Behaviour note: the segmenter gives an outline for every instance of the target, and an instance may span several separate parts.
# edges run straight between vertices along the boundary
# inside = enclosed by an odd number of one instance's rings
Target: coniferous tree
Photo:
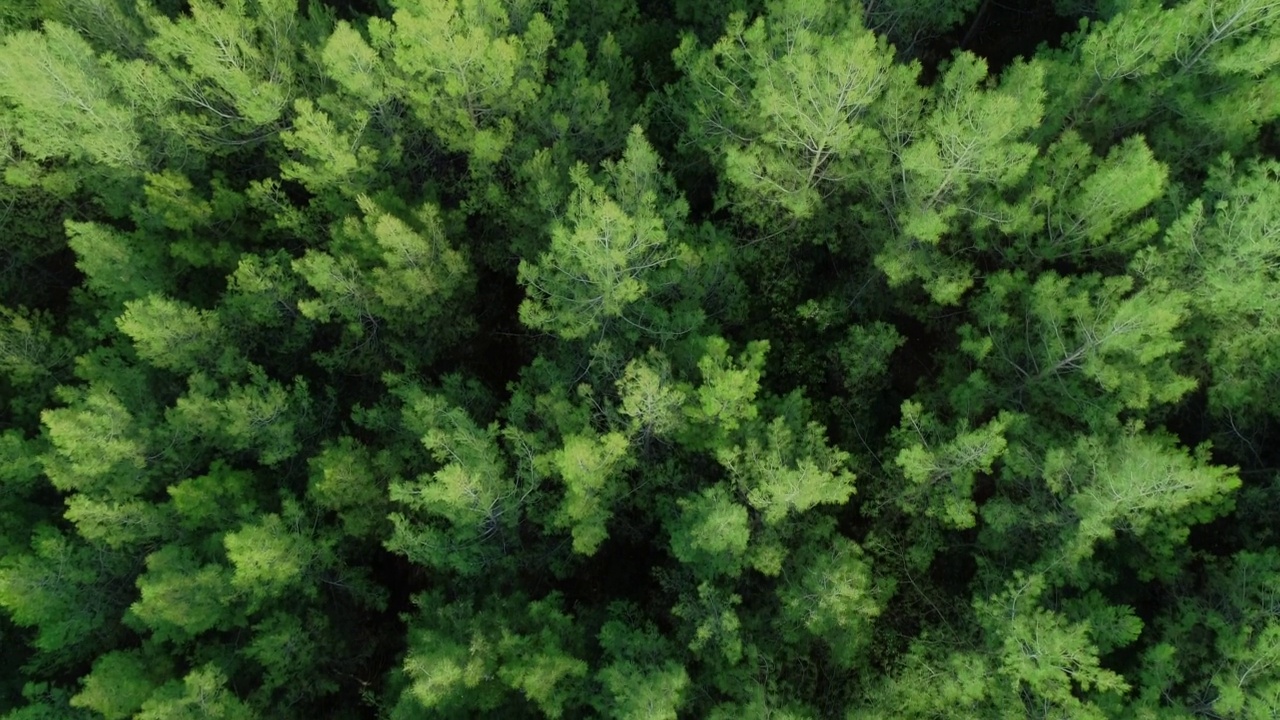
[[[0,718],[776,718],[1268,717],[1280,707],[1277,532],[1277,163],[1280,6],[1273,0],[1056,2],[1063,26],[1002,3],[796,0],[640,3],[629,0],[399,0],[343,6],[287,0],[25,0],[0,6],[0,660]],[[1043,44],[1013,60],[1002,22]]]

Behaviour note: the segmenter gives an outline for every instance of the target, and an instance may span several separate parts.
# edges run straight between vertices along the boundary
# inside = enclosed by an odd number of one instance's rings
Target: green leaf
[[[228,605],[230,572],[221,565],[202,562],[195,552],[184,546],[169,544],[146,557],[146,571],[136,579],[140,597],[130,608],[130,624],[141,630],[149,629],[156,640],[186,641],[211,629],[228,627],[237,617]]]
[[[78,660],[86,648],[92,648],[111,633],[112,626],[118,616],[120,599],[111,589],[125,573],[120,556],[94,548],[49,526],[35,528],[28,553],[10,555],[0,559],[0,604],[17,626],[36,628],[31,647],[58,661]]]
[[[719,484],[676,501],[681,513],[670,523],[671,550],[679,561],[690,566],[696,575],[709,578],[721,574],[736,576],[741,573],[745,562],[750,533],[747,509],[734,501],[728,492]]]
[[[616,720],[676,720],[679,710],[684,702],[684,695],[691,682],[688,674],[678,663],[671,661],[659,667],[650,668],[642,667],[630,662],[615,662],[605,667],[598,675],[610,699],[606,707],[607,716]]]
[[[77,395],[75,404],[70,407],[47,410],[40,414],[54,451],[45,458],[45,470],[53,485],[64,491],[77,490],[128,498],[137,494],[148,484],[144,470],[148,453],[148,443],[134,416],[114,392],[97,386],[92,386]]]
[[[610,433],[602,436],[574,435],[565,438],[563,448],[553,453],[548,460],[565,485],[565,498],[552,520],[553,526],[569,529],[573,538],[574,552],[592,556],[608,536],[607,525],[612,516],[612,504],[622,492],[619,475],[625,472],[634,464],[630,444],[625,436],[619,433]]]
[[[755,419],[759,413],[754,399],[759,390],[765,357],[769,347],[768,341],[751,341],[736,360],[729,355],[730,344],[722,338],[713,336],[705,339],[703,353],[697,364],[703,381],[696,391],[696,402],[686,406],[684,411],[691,423],[680,442],[693,447],[713,449],[721,444],[721,439],[732,437],[743,423]]]
[[[0,49],[0,62],[7,70],[0,78],[0,95],[20,109],[13,117],[17,124],[17,141],[24,151],[37,160],[68,159],[92,162],[109,168],[136,172],[146,165],[146,155],[133,113],[121,98],[109,74],[88,43],[72,29],[55,22],[47,22],[43,32],[19,32],[8,35]]]
[[[394,528],[386,547],[405,554],[416,562],[435,567],[450,568],[466,574],[476,574],[501,554],[503,543],[520,523],[521,503],[535,488],[521,485],[508,468],[497,441],[499,431],[496,422],[483,429],[464,411],[442,396],[430,395],[413,386],[400,391],[405,399],[403,424],[417,434],[440,468],[410,480],[396,480],[390,484],[390,499],[404,510],[391,515]]]
[[[387,498],[382,479],[378,474],[379,470],[369,452],[362,444],[348,436],[341,436],[336,443],[329,445],[309,461],[311,469],[308,497],[320,506],[337,512],[347,533],[355,537],[377,536],[385,523]]]
[[[1151,551],[1158,557],[1176,557],[1190,525],[1208,521],[1229,509],[1232,495],[1241,483],[1234,468],[1208,464],[1206,446],[1193,455],[1177,446],[1172,437],[1147,433],[1134,426],[1112,439],[1090,437],[1079,440],[1068,464],[1054,472],[1070,483],[1062,489],[1070,492],[1067,501],[1079,518],[1079,524],[1062,553],[1075,560],[1089,556],[1096,541],[1111,539],[1119,529],[1143,538],[1151,530]],[[1166,532],[1163,524],[1173,521],[1175,530]]]
[[[677,200],[659,166],[659,158],[638,127],[633,129],[620,162],[604,164],[607,181],[602,185],[591,179],[585,166],[577,165],[571,173],[575,187],[563,216],[552,225],[550,247],[533,262],[521,260],[518,271],[519,280],[526,288],[529,297],[520,305],[520,317],[525,326],[553,333],[565,339],[580,339],[614,329],[630,334],[663,335],[671,332],[659,310],[647,304],[694,261],[690,249],[673,241],[670,234],[680,228],[686,208]]]
[[[144,651],[134,650],[118,650],[102,655],[95,661],[91,672],[82,679],[82,690],[70,699],[72,707],[79,707],[94,711],[108,720],[126,720],[133,717],[155,690],[163,684],[168,675],[166,663],[159,662]]]
[[[946,526],[959,529],[974,527],[977,507],[972,497],[977,476],[991,473],[993,464],[1003,453],[1007,445],[1004,434],[1010,418],[1005,414],[972,431],[963,420],[952,434],[934,416],[925,412],[919,402],[907,401],[902,404],[902,419],[896,434],[902,447],[894,461],[906,479],[915,486],[903,491],[895,490],[898,505],[908,514],[923,514],[936,519]]]
[[[858,545],[838,534],[811,538],[795,556],[784,574],[784,582],[778,593],[786,619],[804,628],[811,636],[824,642],[843,667],[855,667],[861,651],[870,641],[874,622],[884,609],[884,593],[876,584],[869,565]]]
[[[672,609],[672,615],[684,620],[686,633],[692,637],[687,647],[697,656],[708,659],[711,651],[717,650],[730,665],[737,664],[743,657],[742,625],[736,608],[742,604],[742,596],[705,580],[696,587],[696,594],[687,592]]]
[[[153,295],[146,298],[125,302],[125,312],[117,318],[116,324],[123,333],[132,339],[139,356],[156,367],[185,373],[208,367],[217,360],[217,351],[227,349],[216,313],[199,310],[179,301]]]
[[[518,35],[504,6],[491,0],[446,0],[438,2],[408,3],[397,9],[390,24],[384,21],[369,26],[374,46],[389,55],[400,75],[395,83],[416,115],[432,130],[449,151],[468,153],[475,162],[485,164],[497,162],[515,136],[514,120],[523,116],[544,89],[547,53],[552,43],[552,28],[540,14],[534,15]]]
[[[284,598],[301,585],[311,585],[310,579],[326,562],[327,549],[314,537],[310,536],[310,528],[299,527],[301,507],[286,508],[290,522],[276,514],[268,514],[226,535],[224,541],[227,556],[232,568],[230,583],[236,592],[247,598],[251,607],[257,607],[271,600]],[[314,593],[314,586],[304,591],[308,594]]]
[[[113,305],[120,306],[126,301],[164,294],[173,276],[162,247],[137,236],[130,236],[102,224],[77,222],[68,220],[65,225],[69,244],[76,254],[76,267],[85,274],[87,288]]]
[[[672,644],[650,624],[631,617],[626,605],[616,604],[610,607],[610,619],[601,627],[598,638],[605,655],[596,674],[605,691],[596,701],[599,712],[617,720],[676,720],[678,712],[687,701],[685,695],[692,682],[688,672],[676,659]]]
[[[813,421],[798,427],[780,416],[767,425],[754,424],[745,445],[718,450],[715,457],[726,468],[751,507],[760,512],[766,524],[775,525],[792,515],[803,513],[820,504],[844,504],[854,492],[854,474],[847,469],[848,453],[830,447],[826,441],[824,428]]]
[[[868,125],[866,117],[888,87],[894,71],[891,49],[860,23],[858,12],[840,12],[822,4],[793,0],[772,4],[765,16],[747,26],[741,13],[730,18],[725,35],[709,49],[699,49],[688,36],[675,53],[676,65],[685,71],[682,102],[677,105],[685,116],[687,141],[712,156],[733,189],[727,196],[737,213],[760,225],[775,225],[787,218],[812,218],[826,197],[844,185],[863,182],[861,157],[883,151],[883,141]],[[901,74],[914,73],[902,67]]]
[[[248,139],[250,143],[276,131],[297,90],[294,64],[284,60],[298,49],[297,3],[287,0],[264,2],[192,0],[189,13],[173,19],[150,10],[145,16],[154,33],[147,46],[172,84],[172,101],[182,108],[189,141],[217,152],[226,152]]]
[[[188,673],[182,681],[173,681],[160,688],[143,705],[141,710],[136,716],[137,720],[253,720],[257,715],[227,688],[227,676],[219,667],[211,663],[200,666]]]

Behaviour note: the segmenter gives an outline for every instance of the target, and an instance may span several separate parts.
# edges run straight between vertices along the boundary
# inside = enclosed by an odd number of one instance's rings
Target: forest
[[[756,720],[1280,718],[1280,0],[307,0],[11,0],[0,3],[0,719],[9,720],[564,718]]]

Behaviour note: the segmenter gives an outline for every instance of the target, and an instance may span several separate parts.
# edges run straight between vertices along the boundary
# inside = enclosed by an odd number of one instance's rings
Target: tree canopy
[[[1280,716],[1280,3],[1275,0],[834,1],[826,0],[387,0],[335,3],[288,0],[37,0],[0,4],[0,668],[0,719],[351,718],[788,718],[1263,718]]]

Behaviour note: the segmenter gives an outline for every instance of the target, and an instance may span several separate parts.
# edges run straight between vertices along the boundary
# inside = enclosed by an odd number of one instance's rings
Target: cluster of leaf
[[[37,0],[0,8],[0,666],[0,715],[4,720],[359,717],[856,718],[1253,718],[1280,715],[1280,161],[1280,3],[1275,0],[1116,0],[1078,9],[1079,29],[997,69],[946,34],[1000,12],[989,3],[769,1],[405,0],[339,9],[292,0]]]

